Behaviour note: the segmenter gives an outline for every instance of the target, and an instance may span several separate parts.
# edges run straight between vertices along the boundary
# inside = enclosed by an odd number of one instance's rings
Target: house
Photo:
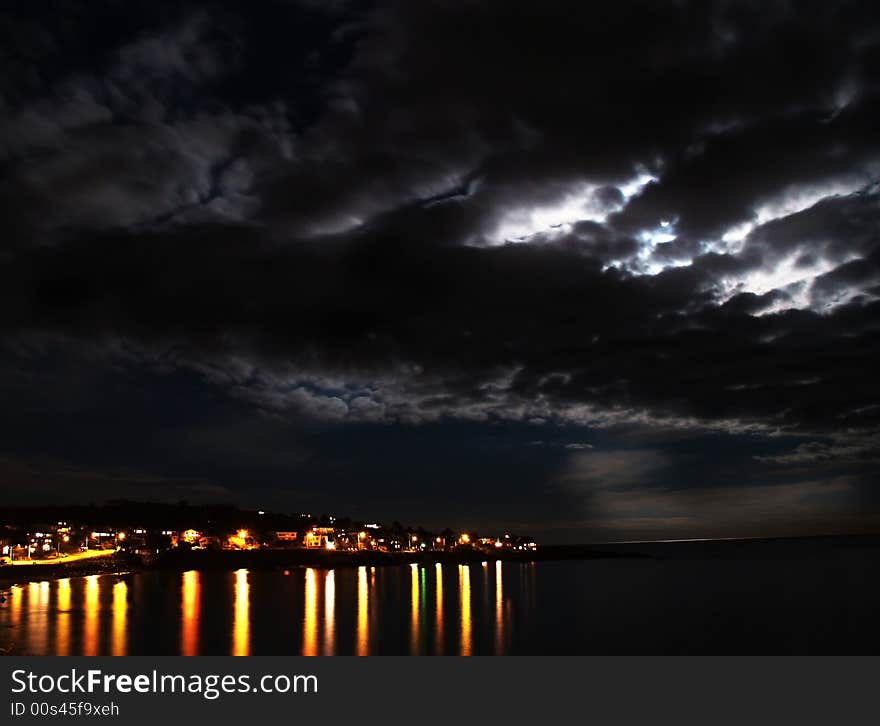
[[[304,547],[312,549],[336,549],[335,536],[335,527],[327,527],[315,526],[305,532],[303,543]]]
[[[49,557],[49,553],[57,553],[59,537],[55,531],[52,525],[39,524],[35,529],[27,533],[28,556],[35,559]]]

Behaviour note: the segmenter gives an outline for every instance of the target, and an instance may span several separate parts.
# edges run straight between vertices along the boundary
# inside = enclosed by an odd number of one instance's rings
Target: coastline
[[[590,547],[543,547],[533,552],[483,552],[475,550],[388,553],[372,551],[346,552],[300,549],[280,550],[168,551],[152,557],[146,557],[120,552],[110,557],[64,564],[36,563],[30,566],[8,565],[0,567],[0,592],[16,584],[75,577],[155,570],[235,570],[244,568],[254,570],[279,570],[304,567],[327,569],[367,566],[396,566],[410,564],[478,564],[485,561],[525,562],[571,559],[596,559],[646,557],[646,555],[597,550]]]
[[[874,534],[732,540],[700,540],[669,542],[632,542],[580,545],[547,545],[530,552],[503,551],[491,552],[463,548],[447,551],[389,553],[374,551],[349,552],[308,549],[203,550],[169,550],[148,558],[120,551],[111,556],[64,563],[0,566],[0,593],[15,584],[101,574],[117,574],[145,571],[183,571],[190,570],[215,571],[244,569],[266,571],[311,567],[319,569],[352,568],[362,566],[397,566],[411,564],[479,564],[485,561],[534,562],[573,560],[671,560],[707,559],[715,561],[753,559],[797,560],[812,557],[829,547],[880,552],[880,536]]]
[[[0,592],[7,590],[13,585],[19,585],[37,581],[54,580],[72,577],[82,577],[98,574],[114,574],[123,570],[142,569],[130,567],[133,563],[128,559],[116,555],[107,557],[99,558],[71,563],[58,564],[52,563],[35,563],[31,565],[10,565],[0,566]]]

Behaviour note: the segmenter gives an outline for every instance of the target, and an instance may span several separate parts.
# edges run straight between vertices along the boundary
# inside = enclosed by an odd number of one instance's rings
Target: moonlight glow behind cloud
[[[876,526],[879,393],[876,372],[880,318],[880,147],[875,125],[880,97],[880,23],[872,5],[846,2],[794,12],[787,3],[619,3],[606,7],[481,3],[270,2],[254,8],[232,3],[71,3],[61,13],[38,1],[3,14],[0,146],[2,392],[7,412],[0,463],[14,491],[65,497],[206,498],[355,513],[391,509],[409,520],[510,523],[562,539],[862,530]],[[468,511],[454,505],[468,491]]]

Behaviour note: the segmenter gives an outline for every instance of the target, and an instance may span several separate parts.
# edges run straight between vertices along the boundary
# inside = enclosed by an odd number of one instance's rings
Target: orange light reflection
[[[99,642],[100,586],[97,575],[86,576],[86,583],[84,601],[83,655],[91,656],[98,655],[100,647]]]
[[[181,654],[185,656],[197,656],[199,651],[199,633],[201,592],[200,575],[198,571],[193,570],[182,573],[181,604],[181,641],[180,646]]]
[[[120,656],[125,655],[127,648],[127,630],[126,626],[127,616],[127,585],[123,580],[115,583],[113,587],[112,612],[112,625],[111,654],[115,656]]]
[[[71,584],[69,578],[58,579],[56,586],[56,628],[55,651],[56,655],[64,656],[69,654],[70,650],[71,602]]]
[[[369,632],[368,628],[369,598],[369,594],[366,567],[361,565],[358,569],[358,587],[356,651],[358,656],[364,656],[368,654],[369,648]]]
[[[470,569],[469,565],[459,565],[459,597],[460,603],[461,655],[466,656],[471,655],[472,641],[471,604]]]
[[[334,570],[330,570],[325,573],[324,592],[324,640],[323,651],[325,655],[333,655],[335,650],[335,574]]]

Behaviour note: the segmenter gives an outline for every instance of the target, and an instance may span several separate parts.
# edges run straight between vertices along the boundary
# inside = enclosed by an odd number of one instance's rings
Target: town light
[[[119,532],[117,536],[118,540],[122,541],[123,540],[127,537],[126,536],[125,532]]]
[[[465,544],[469,543],[470,539],[469,535],[466,533],[464,533],[460,535],[460,542],[464,544]]]

